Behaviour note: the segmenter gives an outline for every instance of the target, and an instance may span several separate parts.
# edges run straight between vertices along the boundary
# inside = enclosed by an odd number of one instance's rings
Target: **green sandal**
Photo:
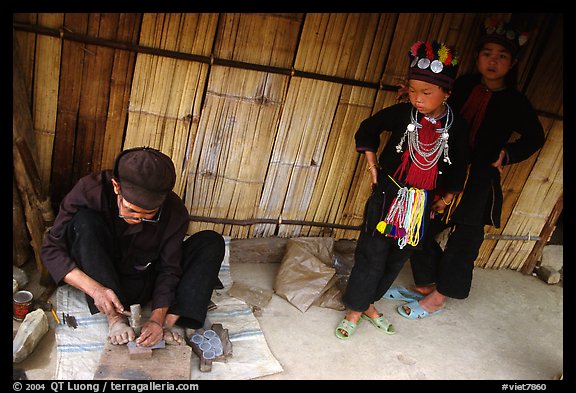
[[[356,323],[354,323],[345,319],[343,319],[337,327],[335,331],[335,336],[342,340],[346,340],[350,338],[357,328],[361,320],[361,319]],[[342,331],[346,332],[346,334],[342,334],[344,333]]]
[[[371,318],[367,315],[363,313],[361,317],[361,319],[365,319],[371,322],[373,326],[375,326],[378,330],[382,331],[387,334],[391,335],[396,333],[396,332],[392,324],[383,317],[383,314],[379,314],[379,317],[373,318]]]

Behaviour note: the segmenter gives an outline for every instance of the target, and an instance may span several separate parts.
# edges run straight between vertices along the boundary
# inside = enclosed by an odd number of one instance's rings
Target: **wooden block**
[[[210,329],[214,330],[218,335],[222,343],[223,353],[219,356],[212,359],[205,359],[202,355],[202,351],[199,346],[191,341],[189,337],[185,338],[187,343],[191,346],[194,353],[199,357],[200,361],[199,368],[201,372],[212,372],[212,362],[217,361],[226,362],[228,357],[232,356],[232,344],[229,339],[229,335],[228,330],[223,328],[222,324],[213,324]],[[198,333],[204,332],[203,330],[199,330]]]
[[[202,355],[202,350],[195,344],[191,342],[189,342],[189,344],[192,348],[193,352],[199,357],[200,361],[199,368],[201,372],[211,372],[212,368],[212,363],[213,359],[205,359]]]
[[[153,353],[151,359],[131,359],[127,345],[114,345],[108,342],[105,346],[100,358],[100,360],[94,375],[95,380],[109,379],[114,380],[189,380],[191,376],[191,365],[192,349],[187,345],[167,345],[163,348],[151,350]]]
[[[537,271],[537,276],[542,280],[548,284],[557,284],[560,280],[561,276],[559,271],[557,271],[552,268],[548,266],[540,266]]]
[[[216,361],[226,361],[226,358],[232,356],[232,344],[229,339],[229,335],[228,330],[223,328],[222,324],[213,324],[212,329],[217,333],[220,338],[222,343],[223,353],[222,355],[213,359]]]
[[[233,239],[230,243],[230,262],[247,263],[280,263],[286,251],[287,238],[270,237],[268,238],[240,239]]]

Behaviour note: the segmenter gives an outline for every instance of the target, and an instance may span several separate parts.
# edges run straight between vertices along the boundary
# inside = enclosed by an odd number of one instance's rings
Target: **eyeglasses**
[[[120,205],[121,205],[126,209],[130,209],[123,204],[123,203],[119,202],[118,205],[119,211],[118,218],[132,220],[142,222],[156,223],[159,222],[161,215],[162,211],[162,207],[161,206],[157,213],[153,218],[149,219],[141,217],[137,217],[126,215],[124,215],[120,214]],[[119,198],[123,200],[122,196],[118,194]]]

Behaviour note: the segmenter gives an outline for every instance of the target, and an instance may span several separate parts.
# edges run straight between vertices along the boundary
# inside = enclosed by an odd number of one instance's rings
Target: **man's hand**
[[[63,281],[72,286],[80,290],[93,298],[95,305],[98,309],[101,312],[108,316],[113,316],[113,314],[122,314],[124,310],[124,307],[113,290],[104,286],[86,274],[77,267],[74,267],[69,273],[64,276]]]
[[[156,344],[163,338],[164,334],[164,330],[161,324],[153,320],[149,320],[142,327],[140,336],[136,340],[136,345],[147,347],[152,346]]]
[[[123,306],[116,295],[112,289],[102,286],[95,289],[90,295],[94,299],[94,303],[97,308],[104,314],[109,315],[114,312],[121,314],[124,310]]]

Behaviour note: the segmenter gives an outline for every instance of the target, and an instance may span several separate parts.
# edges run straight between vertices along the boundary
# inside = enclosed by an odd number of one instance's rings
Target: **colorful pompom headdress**
[[[430,42],[426,41],[418,41],[412,45],[409,52],[410,62],[408,78],[424,81],[451,90],[455,78],[457,73],[458,63],[458,57],[454,49],[447,46],[443,43],[434,41]]]
[[[518,56],[520,49],[527,41],[529,36],[528,32],[520,32],[511,22],[502,22],[493,17],[486,19],[482,28],[482,35],[479,41],[479,49],[486,43],[491,42],[499,44],[506,48],[511,53],[514,59]]]

